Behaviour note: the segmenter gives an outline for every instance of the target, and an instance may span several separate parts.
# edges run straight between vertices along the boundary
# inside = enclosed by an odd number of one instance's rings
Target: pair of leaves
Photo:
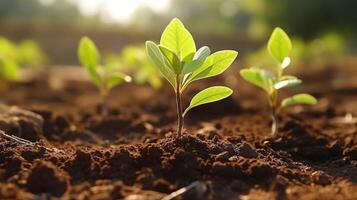
[[[272,84],[273,82],[273,77],[263,70],[254,68],[249,68],[251,69],[244,69],[240,71],[241,76],[246,80],[254,85],[255,85],[263,89],[268,92],[269,95],[272,90],[277,90],[286,87],[293,87],[297,85],[300,85],[302,81],[293,76],[284,76],[278,81],[274,84]],[[307,104],[311,105],[316,103],[317,101],[314,97],[308,94],[298,94],[291,97],[287,98],[282,101],[281,106],[284,107],[296,104]]]
[[[196,51],[196,46],[193,37],[180,20],[176,18],[174,18],[165,29],[158,45],[151,41],[146,41],[146,47],[147,53],[155,65],[161,73],[175,89],[179,86],[180,90],[178,96],[193,81],[202,79],[218,75],[224,72],[234,61],[237,55],[236,51],[227,50],[216,52],[212,54],[209,48],[205,46],[202,47]],[[194,96],[189,107],[185,110],[185,114],[192,108],[207,103],[213,102],[227,97],[232,94],[232,90],[226,87],[220,86],[215,86],[206,89]]]
[[[131,77],[115,71],[109,66],[105,67],[104,68],[100,66],[100,55],[95,44],[91,39],[87,37],[83,37],[80,41],[78,49],[78,57],[80,62],[86,69],[91,79],[96,86],[101,89],[109,90],[123,82],[131,82]],[[103,84],[105,86],[103,89]]]
[[[203,47],[194,54],[193,60],[185,64],[182,71],[181,76],[185,77],[184,82],[185,83],[183,87],[184,88],[190,83],[194,81],[215,76],[220,74],[224,72],[233,62],[237,56],[238,52],[231,50],[227,50],[219,51],[209,55],[209,47]],[[176,76],[173,69],[167,66],[164,56],[161,52],[159,47],[154,42],[148,41],[146,42],[147,52],[149,56],[163,76],[167,79],[174,88],[176,88],[176,82],[175,80]]]
[[[196,52],[196,47],[192,36],[179,19],[174,18],[165,29],[160,40],[160,44],[158,45],[151,41],[146,41],[146,48],[149,56],[161,73],[170,83],[176,89],[176,80],[177,76],[183,77],[184,80],[179,84],[185,83],[186,86],[193,81],[218,75],[226,70],[233,62],[237,55],[237,51],[226,50],[217,52],[211,55],[210,49],[205,46],[201,48]]]
[[[194,81],[219,75],[220,74],[224,72],[233,62],[236,58],[238,54],[236,51],[230,50],[223,50],[214,53],[206,58],[204,62],[201,66],[194,70],[193,70],[191,74],[187,80],[187,84],[188,84]]]

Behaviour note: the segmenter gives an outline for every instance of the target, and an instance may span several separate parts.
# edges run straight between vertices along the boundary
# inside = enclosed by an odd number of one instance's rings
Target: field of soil
[[[234,89],[234,95],[225,100],[193,109],[185,119],[185,134],[181,137],[175,136],[176,118],[174,93],[168,86],[156,91],[147,86],[124,84],[114,89],[108,100],[109,111],[107,116],[100,115],[100,99],[94,86],[80,78],[84,74],[79,70],[59,70],[37,75],[35,79],[11,85],[7,91],[0,92],[0,127],[7,135],[0,133],[0,199],[124,199],[128,200],[211,199],[219,200],[232,199],[254,200],[285,199],[329,199],[334,200],[357,199],[357,59],[345,58],[340,60],[316,62],[297,67],[292,73],[305,81],[299,91],[283,91],[281,97],[301,91],[308,92],[318,98],[319,102],[313,106],[296,106],[285,109],[280,114],[279,133],[274,136],[270,134],[270,119],[265,94],[257,88],[243,81],[238,74],[238,67],[234,66],[218,79],[211,79],[193,84],[186,93],[184,99],[186,106],[194,93],[206,87],[214,85],[228,85]]]

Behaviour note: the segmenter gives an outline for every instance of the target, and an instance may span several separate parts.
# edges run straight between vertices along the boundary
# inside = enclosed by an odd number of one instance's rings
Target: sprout
[[[202,79],[219,75],[225,71],[233,62],[237,56],[237,52],[232,50],[225,50],[216,52],[212,54],[207,46],[202,47],[196,51],[196,46],[192,36],[179,19],[174,18],[165,29],[160,40],[160,44],[156,44],[151,41],[147,41],[146,44],[147,53],[157,68],[174,89],[176,97],[176,102],[178,119],[177,126],[177,132],[178,136],[181,136],[183,127],[184,118],[188,111],[197,106],[221,100],[231,95],[232,91],[230,88],[222,86],[214,86],[203,90],[194,96],[189,106],[183,111],[181,98],[184,91],[191,82]]]
[[[91,39],[87,37],[83,37],[80,41],[78,51],[78,57],[81,64],[87,71],[93,84],[97,86],[100,92],[102,98],[103,108],[102,113],[105,114],[106,112],[105,105],[105,101],[111,89],[123,82],[131,82],[131,77],[124,74],[118,71],[116,66],[102,66],[100,63],[100,55],[95,45]]]
[[[288,87],[295,87],[301,84],[303,82],[295,76],[285,75],[283,74],[284,70],[290,65],[291,60],[289,54],[292,48],[291,42],[287,34],[280,28],[275,28],[268,42],[268,51],[271,56],[277,61],[277,65],[274,72],[263,69],[253,67],[248,69],[244,69],[240,71],[241,76],[247,81],[258,87],[262,89],[266,92],[268,96],[269,106],[271,107],[272,123],[272,134],[275,134],[277,131],[277,111],[281,108],[296,104],[307,104],[311,105],[316,103],[317,101],[314,97],[308,94],[298,94],[287,98],[282,101],[280,105],[278,105],[278,90]]]
[[[3,37],[0,37],[0,88],[2,89],[7,88],[7,83],[13,81],[18,81],[20,78],[20,68],[17,62],[17,49],[16,44],[15,44],[9,40]]]

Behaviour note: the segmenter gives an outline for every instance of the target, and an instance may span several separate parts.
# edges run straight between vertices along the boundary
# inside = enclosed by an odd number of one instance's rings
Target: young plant
[[[105,105],[105,101],[111,89],[123,82],[131,82],[131,77],[126,75],[122,73],[117,70],[117,66],[102,66],[100,63],[100,55],[95,45],[92,40],[87,37],[83,37],[80,41],[78,49],[78,57],[81,64],[87,71],[93,84],[98,87],[102,99],[103,113],[104,115],[106,112]]]
[[[20,69],[18,65],[16,63],[9,59],[4,58],[4,57],[0,52],[0,88],[4,87],[6,88],[8,82],[14,81],[18,81],[20,78]]]
[[[161,37],[159,45],[151,41],[147,41],[146,44],[147,53],[155,65],[161,73],[168,81],[174,89],[176,97],[177,114],[178,118],[177,127],[177,135],[181,137],[184,122],[184,118],[188,111],[197,106],[221,100],[231,95],[232,91],[230,88],[222,86],[215,86],[207,88],[196,94],[192,99],[189,106],[184,110],[183,110],[181,97],[188,85],[194,81],[218,75],[224,72],[233,62],[237,56],[237,52],[232,50],[226,50],[220,51],[210,54],[210,49],[206,46],[202,47],[196,51],[196,46],[192,36],[179,19],[175,18],[168,24]]]
[[[17,49],[16,44],[5,38],[0,36],[0,90],[6,90],[9,83],[10,82],[17,81],[21,79],[20,66],[18,65],[17,58]]]
[[[272,122],[272,126],[271,130],[274,135],[277,131],[277,122],[278,124],[277,114],[280,108],[283,108],[291,105],[298,104],[307,104],[311,105],[316,103],[317,101],[314,97],[310,95],[305,93],[293,95],[293,96],[286,98],[281,101],[280,105],[278,105],[278,90],[288,87],[295,87],[301,84],[303,82],[295,76],[287,75],[283,74],[285,68],[289,66],[291,60],[290,59],[289,54],[292,48],[291,42],[287,34],[280,28],[275,28],[268,42],[267,50],[271,56],[277,63],[273,71],[269,71],[264,69],[258,68],[253,67],[248,69],[244,69],[240,71],[241,76],[247,81],[261,88],[267,93],[269,105],[271,109]]]

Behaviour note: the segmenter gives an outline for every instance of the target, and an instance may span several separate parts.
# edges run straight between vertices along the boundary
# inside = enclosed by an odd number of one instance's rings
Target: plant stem
[[[274,107],[272,107],[271,118],[272,118],[271,133],[273,135],[275,135],[277,133],[277,129],[278,119],[276,113],[276,108]]]
[[[274,135],[277,133],[278,118],[277,117],[277,91],[273,91],[273,92],[270,96],[269,103],[270,101],[271,113],[272,122],[271,129],[271,134]]]
[[[177,135],[180,136],[182,135],[182,133],[184,118],[182,112],[181,91],[180,93],[180,79],[178,74],[176,77],[176,92],[175,90],[176,97],[177,115],[178,116],[177,129]]]
[[[107,100],[108,92],[106,87],[107,86],[103,84],[101,87],[100,92],[101,99],[100,106],[100,112],[102,116],[106,116],[108,115]]]

